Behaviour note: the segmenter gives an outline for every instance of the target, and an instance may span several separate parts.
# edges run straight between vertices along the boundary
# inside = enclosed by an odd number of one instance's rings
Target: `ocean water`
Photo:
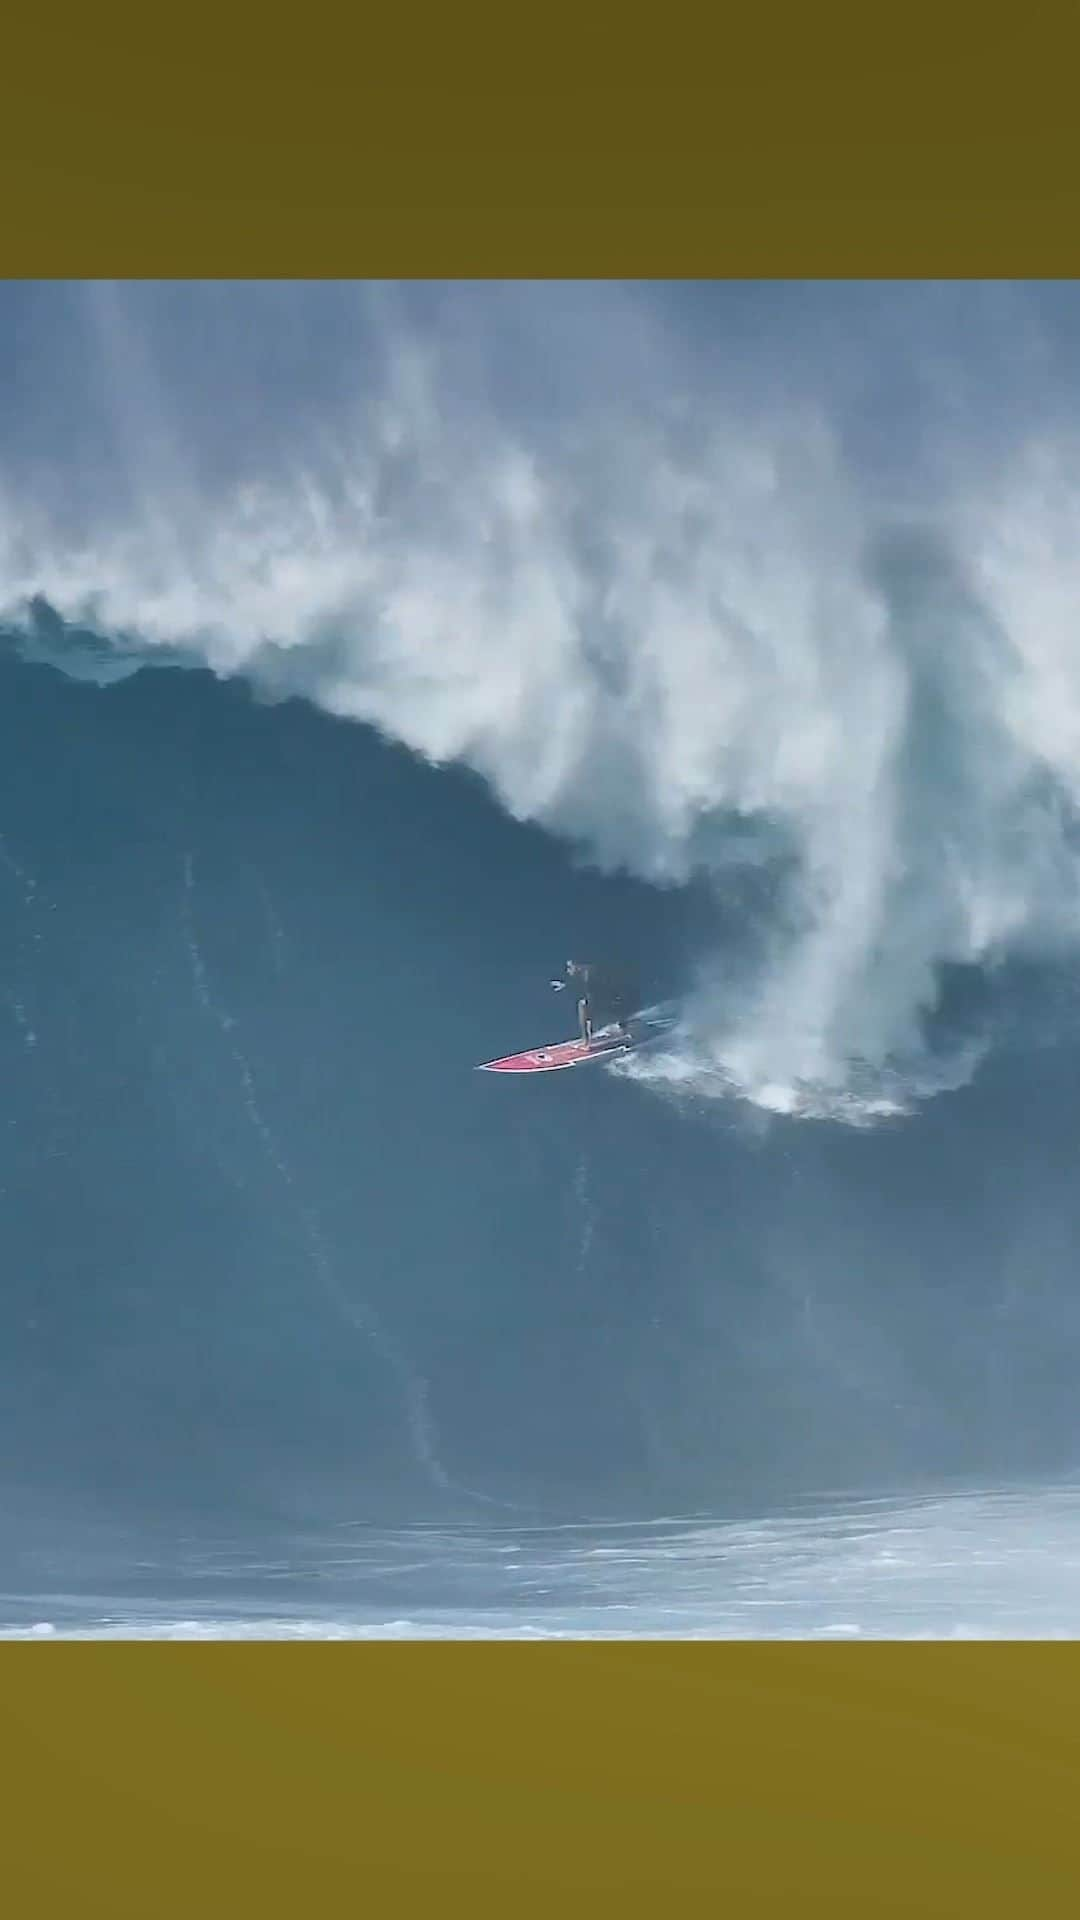
[[[8,285],[0,309],[0,1634],[24,1636],[1070,1635],[1080,1622],[1080,1181],[1080,471],[1076,392],[1080,291],[1064,286],[122,286]],[[570,954],[613,961],[679,1010],[674,1035],[639,1057],[531,1083],[475,1073],[478,1061],[570,1032],[574,1010],[548,986]]]

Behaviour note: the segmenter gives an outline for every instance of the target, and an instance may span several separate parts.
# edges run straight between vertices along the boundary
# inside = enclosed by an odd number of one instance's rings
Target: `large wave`
[[[704,953],[677,1044],[625,1068],[672,1089],[745,1093],[767,1109],[871,1118],[970,1074],[986,1036],[935,1029],[948,971],[1074,952],[1080,940],[1080,650],[1075,643],[1080,485],[1065,371],[1077,297],[1004,288],[258,287],[24,288],[2,331],[18,401],[0,453],[0,614],[25,651],[103,681],[151,661],[197,663],[374,726],[434,761],[468,763],[513,813],[576,839],[592,858],[668,886],[702,874],[723,891],[748,867],[761,874],[765,904],[751,966]]]

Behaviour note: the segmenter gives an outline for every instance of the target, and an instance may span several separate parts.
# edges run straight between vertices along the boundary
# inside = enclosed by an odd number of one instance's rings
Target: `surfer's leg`
[[[584,996],[578,1003],[579,1022],[582,1040],[586,1043],[590,1043],[592,1036],[592,1026],[589,1009],[589,1001]]]

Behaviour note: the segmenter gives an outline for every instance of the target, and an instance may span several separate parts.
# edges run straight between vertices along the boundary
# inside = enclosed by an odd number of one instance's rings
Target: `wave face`
[[[7,1500],[28,1538],[114,1516],[191,1537],[228,1524],[256,1543],[303,1524],[526,1526],[704,1510],[733,1525],[831,1494],[1052,1480],[1076,1468],[1080,1319],[1075,1301],[1080,650],[1075,643],[1078,289],[1052,286],[72,286],[5,288],[0,309],[0,1045],[4,1092],[1,1391]],[[615,1066],[533,1087],[489,1085],[474,1063],[557,1034],[568,1016],[545,982],[577,951],[632,964],[647,998],[679,1000],[676,1034]]]

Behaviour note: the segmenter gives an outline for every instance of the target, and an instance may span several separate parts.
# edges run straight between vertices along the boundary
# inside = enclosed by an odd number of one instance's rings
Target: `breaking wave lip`
[[[134,635],[99,633],[90,626],[71,625],[59,619],[47,604],[34,600],[26,605],[23,619],[17,623],[0,624],[0,646],[26,664],[50,668],[74,680],[104,688],[117,684],[152,666],[193,666],[191,657],[162,648],[151,648]]]

